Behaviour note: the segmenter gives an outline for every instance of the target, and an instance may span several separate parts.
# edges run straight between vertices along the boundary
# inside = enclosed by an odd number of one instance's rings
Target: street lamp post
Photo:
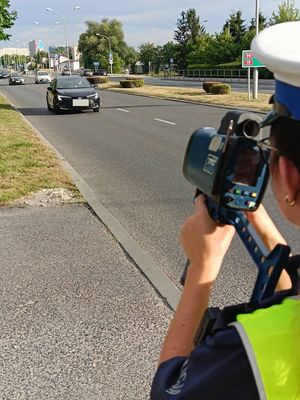
[[[258,97],[258,68],[254,68],[253,71],[253,99],[257,99]],[[259,0],[256,0],[255,15],[255,27],[256,35],[258,34],[259,30]]]
[[[111,72],[112,75],[112,65],[113,63],[112,58],[111,43],[110,38],[107,36],[102,34],[96,33],[96,36],[103,37],[107,39],[109,44],[109,60]]]
[[[66,18],[62,15],[60,11],[52,9],[53,8],[47,7],[46,10],[47,11],[53,12],[60,16],[62,19],[64,23],[64,32],[65,40],[66,52],[68,59],[69,75],[71,75],[70,58],[69,52],[69,48],[67,39],[66,26]]]
[[[38,23],[40,22],[34,21],[33,24],[38,25],[39,25],[45,30],[46,34],[47,41],[48,57],[48,63],[49,75],[51,72],[51,60],[50,55],[49,40],[49,36],[48,29],[44,26],[40,24]]]

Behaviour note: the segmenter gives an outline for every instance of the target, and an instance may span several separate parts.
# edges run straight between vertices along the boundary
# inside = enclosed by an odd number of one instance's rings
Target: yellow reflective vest
[[[241,314],[236,317],[236,322],[232,323],[238,332],[245,348],[250,363],[256,383],[259,395],[261,400],[300,400],[300,297],[290,297],[283,300],[281,304],[276,305],[263,309],[259,309],[250,314]]]

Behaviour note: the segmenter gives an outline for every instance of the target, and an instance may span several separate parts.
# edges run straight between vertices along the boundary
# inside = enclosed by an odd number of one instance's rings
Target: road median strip
[[[206,93],[201,87],[201,83],[199,81],[199,88],[176,87],[168,86],[169,87],[162,86],[146,85],[141,87],[131,88],[121,88],[119,84],[114,82],[110,82],[105,84],[101,84],[99,88],[104,90],[113,91],[130,94],[141,95],[151,97],[155,97],[168,100],[173,100],[184,101],[198,104],[218,106],[229,108],[233,108],[244,109],[262,112],[270,111],[271,107],[269,103],[270,94],[260,93],[257,100],[248,101],[248,93],[244,92],[231,92],[230,94],[222,95],[215,95]]]

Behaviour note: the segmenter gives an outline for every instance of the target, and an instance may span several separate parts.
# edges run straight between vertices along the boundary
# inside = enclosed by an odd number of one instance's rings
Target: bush
[[[221,83],[219,84],[214,84],[211,88],[211,94],[229,94],[231,90],[231,86],[229,84]]]
[[[203,82],[203,90],[207,93],[211,93],[212,86],[218,84],[222,84],[222,82],[216,81],[206,81],[208,82]]]
[[[123,88],[129,88],[140,87],[144,85],[144,80],[142,79],[128,79],[120,81],[120,86]]]

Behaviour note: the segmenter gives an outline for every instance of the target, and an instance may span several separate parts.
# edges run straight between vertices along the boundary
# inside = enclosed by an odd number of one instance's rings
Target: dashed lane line
[[[172,125],[176,125],[176,123],[169,121],[156,118],[153,119],[156,120],[156,121]]]
[[[129,113],[130,111],[125,109],[119,108],[116,109],[123,112]]]

